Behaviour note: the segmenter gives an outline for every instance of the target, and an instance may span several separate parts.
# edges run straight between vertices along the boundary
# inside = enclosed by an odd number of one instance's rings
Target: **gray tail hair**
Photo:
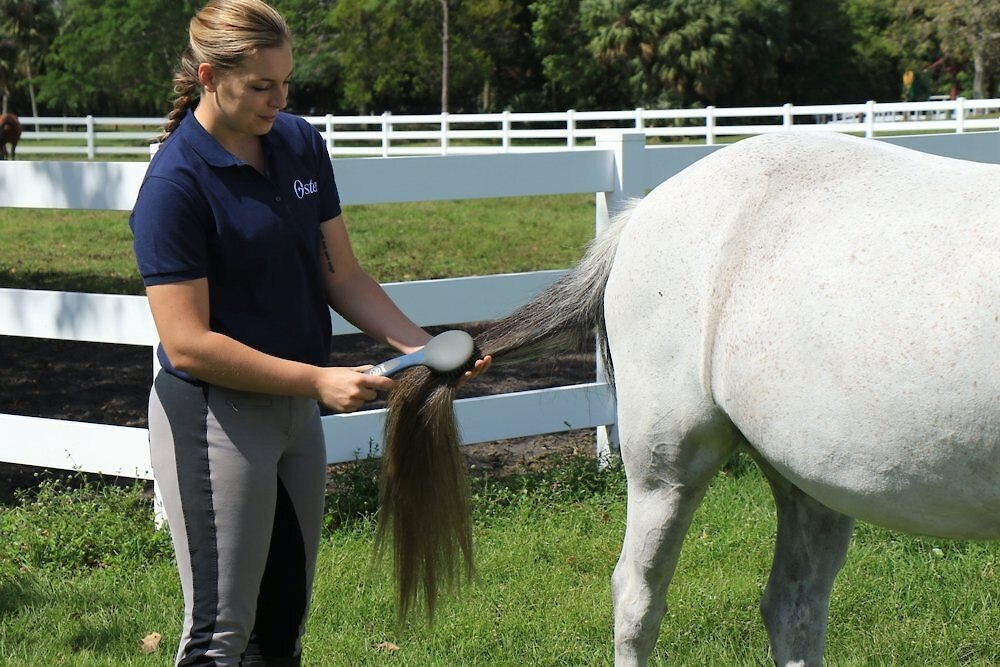
[[[420,366],[402,373],[389,397],[382,462],[379,516],[375,542],[377,557],[391,550],[397,590],[397,621],[404,622],[409,611],[423,601],[428,619],[432,619],[440,588],[455,588],[474,574],[470,490],[465,459],[459,448],[461,443],[453,412],[456,377],[433,374]],[[499,363],[522,361],[556,353],[587,350],[596,333],[598,348],[611,377],[611,362],[604,326],[604,293],[629,206],[608,229],[591,243],[580,264],[511,315],[492,323],[476,337],[477,356],[490,355]]]
[[[599,352],[610,377],[612,368],[604,320],[604,292],[626,217],[630,211],[630,206],[606,231],[592,241],[579,264],[512,314],[494,322],[476,337],[476,343],[482,354],[492,355],[495,362],[504,363],[523,361],[560,353],[587,351],[595,334]]]

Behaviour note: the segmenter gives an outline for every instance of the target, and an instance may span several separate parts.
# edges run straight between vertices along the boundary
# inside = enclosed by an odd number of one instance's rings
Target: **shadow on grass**
[[[61,291],[87,293],[106,294],[141,295],[145,292],[139,275],[110,275],[52,271],[19,271],[6,266],[0,266],[0,287],[17,289]]]
[[[25,608],[37,605],[42,598],[36,578],[30,574],[22,573],[10,574],[0,574],[0,619]]]

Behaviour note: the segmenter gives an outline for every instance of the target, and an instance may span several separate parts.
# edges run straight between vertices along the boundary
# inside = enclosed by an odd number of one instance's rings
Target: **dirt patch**
[[[102,344],[0,336],[0,413],[139,427],[146,427],[146,407],[152,374],[152,351],[148,347]],[[494,366],[488,373],[460,389],[459,398],[513,392],[594,381],[594,354],[568,354],[533,362]],[[585,430],[478,444],[464,448],[471,469],[477,474],[505,475],[517,470],[534,467],[555,455],[594,451],[593,431]],[[344,366],[379,362],[393,355],[389,349],[360,334],[336,337],[331,363]],[[34,485],[41,478],[61,474],[27,466],[0,463],[0,498],[7,497],[16,489]],[[384,400],[370,404],[370,409],[384,407]],[[465,325],[475,335],[479,325]],[[29,447],[31,443],[4,443]]]

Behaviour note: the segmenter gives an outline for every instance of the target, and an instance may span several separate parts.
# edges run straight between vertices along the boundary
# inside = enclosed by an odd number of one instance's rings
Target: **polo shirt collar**
[[[180,132],[187,144],[208,164],[213,167],[224,167],[241,166],[245,163],[225,149],[198,121],[194,116],[194,107],[190,107],[187,111],[180,125]],[[262,138],[266,156],[270,157],[272,140],[265,134]]]

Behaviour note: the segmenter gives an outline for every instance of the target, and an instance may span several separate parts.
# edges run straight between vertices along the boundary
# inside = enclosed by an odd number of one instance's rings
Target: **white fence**
[[[794,129],[827,130],[852,133],[872,138],[889,134],[952,133],[1000,129],[1000,99],[960,99],[921,102],[824,105],[783,105],[770,107],[679,109],[637,109],[616,111],[577,111],[528,113],[402,115],[336,116],[332,114],[304,116],[323,133],[331,156],[393,156],[545,151],[557,148],[593,148],[597,136],[610,129],[641,131],[653,144],[668,141],[698,141],[710,146],[728,138]],[[164,118],[123,118],[86,116],[61,118],[21,117],[24,133],[18,149],[18,155],[80,155],[92,160],[102,156],[147,155],[147,146],[163,122]]]
[[[596,192],[595,219],[598,231],[626,198],[638,196],[718,146],[648,147],[642,133],[614,133],[598,137],[595,148],[541,153],[336,160],[335,167],[345,204],[441,200]],[[0,335],[139,345],[154,347],[156,336],[144,297],[0,289]],[[141,478],[151,477],[145,429],[0,414],[0,461]],[[457,401],[456,411],[465,444],[594,427],[607,438],[615,419],[613,400],[604,382]],[[146,165],[140,162],[38,162],[0,162],[0,207],[23,207],[130,210]],[[537,272],[391,284],[385,287],[404,310],[422,325],[447,324],[492,319],[506,314],[561,274],[557,271]],[[329,463],[349,461],[381,442],[383,410],[323,417]],[[902,137],[891,141],[929,152],[985,162],[1000,162],[1000,132]],[[354,331],[342,319],[332,314],[336,335]]]

